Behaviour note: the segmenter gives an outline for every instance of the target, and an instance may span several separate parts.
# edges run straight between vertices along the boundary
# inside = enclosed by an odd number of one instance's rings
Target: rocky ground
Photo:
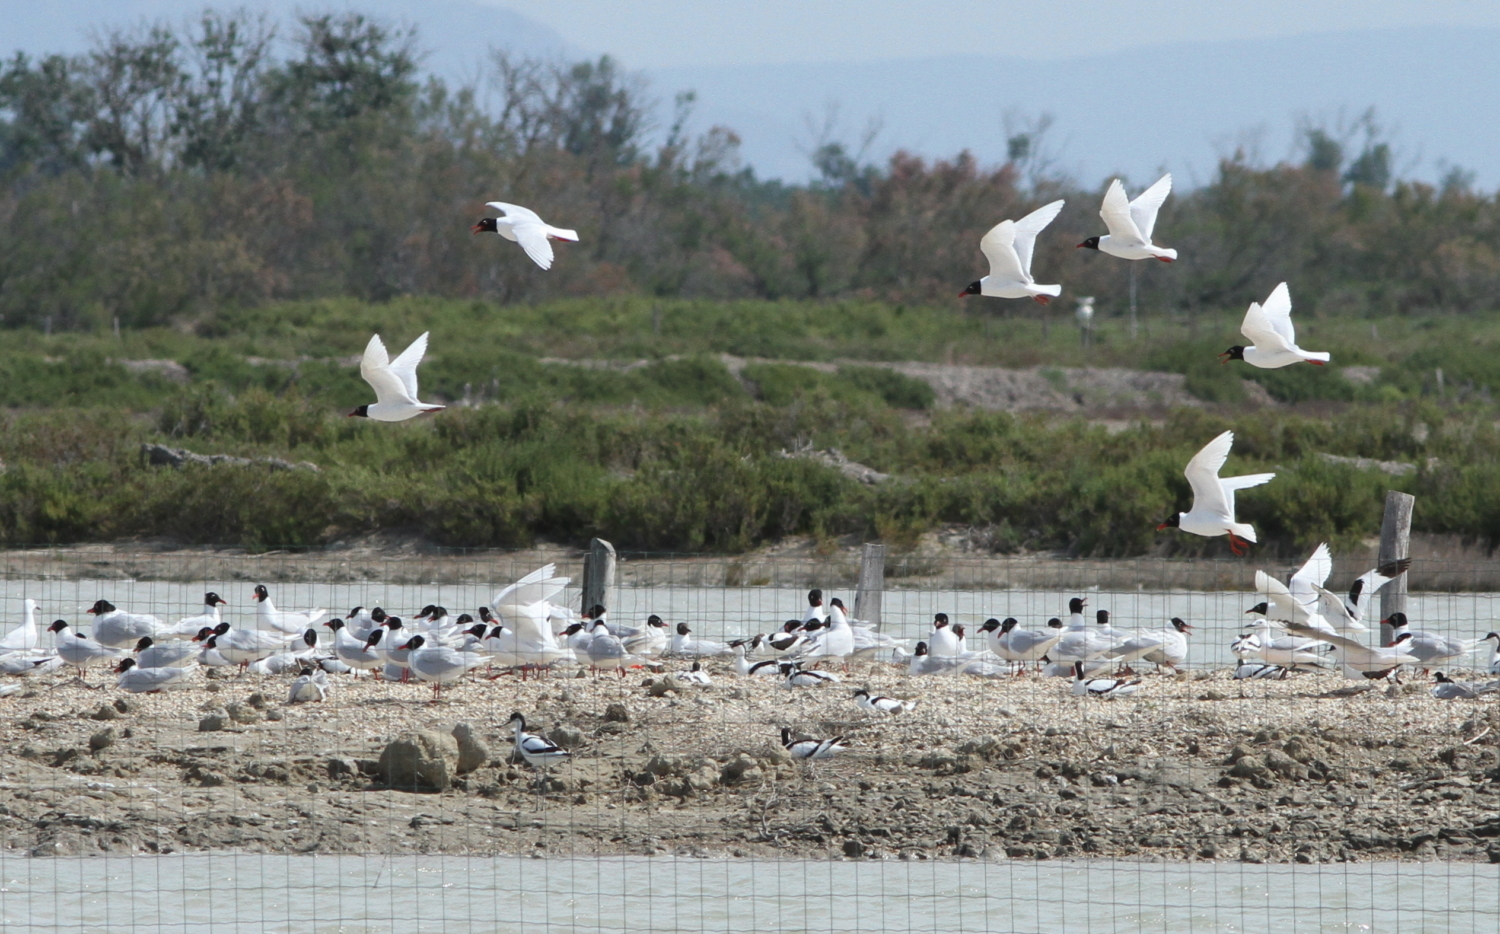
[[[1112,857],[1306,862],[1403,858],[1500,861],[1500,704],[1435,701],[1422,686],[1369,689],[1331,677],[1307,675],[1285,682],[1236,683],[1224,673],[1177,679],[1152,676],[1134,698],[1107,701],[1071,697],[1065,680],[910,679],[899,673],[855,671],[844,684],[788,692],[773,679],[742,681],[715,666],[715,685],[698,689],[637,671],[625,679],[556,677],[520,682],[510,676],[456,686],[433,705],[429,687],[342,678],[326,703],[286,706],[284,679],[202,672],[189,690],[160,695],[121,695],[109,677],[93,674],[104,689],[88,689],[57,675],[27,679],[23,691],[0,699],[0,847],[42,854],[156,853],[229,848],[266,852],[640,854],[829,857]],[[518,709],[574,753],[537,792],[532,770],[513,761],[504,719]],[[787,760],[776,739],[783,725],[810,736],[844,735],[849,751],[812,771]],[[849,699],[854,685],[921,700],[913,713],[876,719],[862,714]]]

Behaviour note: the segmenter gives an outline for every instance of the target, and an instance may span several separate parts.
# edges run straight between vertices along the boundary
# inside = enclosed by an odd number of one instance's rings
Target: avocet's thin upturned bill
[[[1235,491],[1261,485],[1276,477],[1275,473],[1267,473],[1221,478],[1219,472],[1226,462],[1233,443],[1233,431],[1226,431],[1210,442],[1191,459],[1184,472],[1193,493],[1193,502],[1189,511],[1172,516],[1158,526],[1159,531],[1173,526],[1185,532],[1206,537],[1228,536],[1231,548],[1236,555],[1246,554],[1246,542],[1257,542],[1255,529],[1247,523],[1238,522],[1235,517]]]
[[[1322,366],[1331,359],[1329,352],[1307,352],[1297,346],[1294,327],[1290,317],[1292,306],[1287,285],[1284,281],[1276,287],[1263,305],[1252,302],[1242,323],[1241,334],[1251,342],[1250,346],[1232,346],[1219,355],[1221,364],[1237,359],[1261,368],[1278,368],[1301,362]]]
[[[361,376],[376,392],[377,402],[360,406],[349,413],[349,417],[365,417],[381,421],[396,422],[445,408],[441,405],[421,403],[418,399],[418,384],[416,370],[426,351],[429,332],[424,332],[393,361],[389,359],[387,351],[379,335],[373,335],[366,347],[360,366]]]
[[[1157,259],[1169,263],[1177,258],[1177,250],[1155,246],[1151,242],[1159,209],[1171,190],[1171,175],[1167,174],[1132,201],[1128,201],[1123,185],[1118,178],[1113,180],[1104,198],[1100,213],[1109,231],[1109,235],[1091,237],[1078,244],[1078,248],[1094,249],[1127,260]]]
[[[487,203],[487,207],[501,212],[504,216],[500,218],[483,218],[471,228],[471,234],[486,232],[495,233],[510,241],[519,243],[528,256],[543,270],[549,270],[555,257],[549,238],[577,242],[579,238],[576,231],[554,227],[545,223],[533,210],[516,205],[497,201]]]
[[[1061,293],[1061,285],[1037,285],[1030,271],[1036,237],[1059,213],[1065,202],[1058,200],[1035,210],[1018,221],[1004,220],[989,231],[981,240],[980,247],[989,263],[990,270],[988,275],[970,284],[959,296],[976,295],[1013,299],[1030,298],[1044,306]]]

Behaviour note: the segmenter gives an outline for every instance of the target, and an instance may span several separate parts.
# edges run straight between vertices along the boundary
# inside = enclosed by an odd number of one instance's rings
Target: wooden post
[[[853,611],[854,618],[869,622],[880,632],[882,622],[882,600],[884,585],[885,545],[868,543],[863,546],[862,558]]]
[[[1378,565],[1384,566],[1392,562],[1409,556],[1409,539],[1415,498],[1411,495],[1396,491],[1388,491],[1386,499],[1381,535]],[[1395,578],[1380,591],[1382,620],[1389,618],[1393,612],[1406,612],[1408,587],[1408,576],[1404,573]],[[1393,637],[1392,626],[1381,624],[1381,645],[1388,645]]]
[[[610,593],[614,582],[616,557],[615,551],[611,543],[594,537],[585,556],[584,563],[581,611],[587,613],[594,605],[602,605],[610,609]]]

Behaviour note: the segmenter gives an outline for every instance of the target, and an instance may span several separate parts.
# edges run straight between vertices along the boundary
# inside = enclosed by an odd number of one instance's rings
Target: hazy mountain
[[[801,178],[808,174],[806,115],[820,123],[828,101],[840,103],[843,141],[857,142],[868,116],[880,116],[884,126],[871,153],[878,158],[899,147],[936,157],[969,148],[986,164],[1005,158],[1004,113],[1055,114],[1051,142],[1060,152],[1059,164],[1087,182],[1117,171],[1147,182],[1160,167],[1178,172],[1183,183],[1209,176],[1221,155],[1248,140],[1271,162],[1292,153],[1294,126],[1305,115],[1336,124],[1341,108],[1350,119],[1372,104],[1391,133],[1399,173],[1438,178],[1444,161],[1473,171],[1486,189],[1500,185],[1500,61],[1500,29],[1429,28],[1405,31],[1369,31],[1223,42],[1194,42],[1040,63],[1016,58],[949,58],[871,63],[679,68],[654,71],[653,86],[666,98],[678,87],[699,90],[699,124],[725,123],[742,133],[745,157],[762,175]]]

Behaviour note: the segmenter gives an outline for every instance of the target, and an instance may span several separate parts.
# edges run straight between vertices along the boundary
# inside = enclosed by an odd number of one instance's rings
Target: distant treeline
[[[739,163],[732,128],[686,133],[693,96],[682,93],[668,126],[653,126],[654,104],[641,81],[606,58],[570,64],[496,56],[479,86],[456,88],[421,74],[416,38],[354,14],[306,15],[285,29],[248,14],[209,12],[190,28],[159,26],[103,33],[88,54],[33,59],[19,53],[0,67],[0,310],[4,323],[65,329],[160,324],[213,307],[332,296],[381,300],[400,295],[481,297],[508,302],[615,293],[712,298],[862,297],[906,301],[946,298],[985,271],[977,240],[990,225],[1059,196],[1069,205],[1038,246],[1038,277],[1063,283],[1067,296],[1123,294],[1128,264],[1072,250],[1077,241],[1102,229],[1096,212],[1105,179],[1092,191],[1048,175],[1025,134],[1011,141],[1009,162],[989,167],[967,152],[937,162],[898,152],[885,166],[865,165],[840,143],[826,140],[812,155],[820,177],[806,186],[763,181]],[[1463,312],[1490,304],[1500,291],[1500,207],[1454,171],[1440,187],[1392,178],[1390,150],[1372,133],[1353,145],[1312,129],[1303,162],[1265,168],[1230,158],[1207,186],[1168,199],[1157,236],[1184,256],[1174,267],[1139,271],[1151,307],[1188,311],[1242,305],[1289,279],[1300,308],[1342,313]],[[548,274],[535,269],[517,249],[467,233],[486,200],[498,198],[526,204],[583,235]]]

